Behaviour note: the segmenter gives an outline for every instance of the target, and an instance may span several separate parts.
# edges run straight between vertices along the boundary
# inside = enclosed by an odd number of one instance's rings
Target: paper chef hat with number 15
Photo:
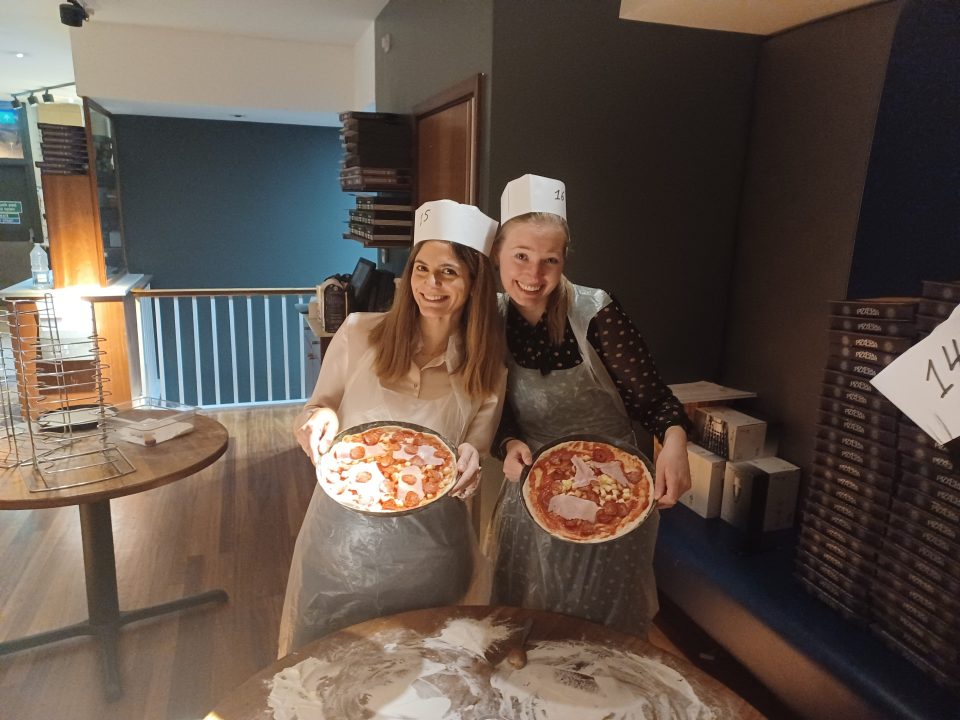
[[[474,206],[443,199],[424,203],[417,210],[415,215],[413,244],[430,240],[439,240],[461,244],[474,249],[489,257],[498,226],[497,222],[487,216]]]
[[[501,223],[505,223],[512,218],[529,213],[536,212],[552,213],[566,219],[565,185],[562,181],[530,174],[527,174],[510,182],[506,185],[501,198]]]

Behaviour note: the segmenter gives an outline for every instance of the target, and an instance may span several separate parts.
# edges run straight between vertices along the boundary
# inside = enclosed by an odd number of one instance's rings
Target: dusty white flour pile
[[[515,628],[494,622],[489,618],[478,620],[463,618],[450,621],[438,635],[426,638],[411,631],[382,632],[365,640],[360,639],[326,657],[309,658],[277,674],[273,679],[268,704],[277,720],[461,720],[486,720],[497,716],[498,699],[490,689],[490,666],[481,659],[487,648],[508,637]]]
[[[527,653],[527,665],[518,671],[503,663],[491,678],[491,683],[501,696],[500,717],[523,720],[714,720],[718,715],[703,704],[691,686],[679,673],[654,659],[591,643],[575,642],[541,642]]]
[[[493,669],[483,658],[484,652],[510,637],[518,628],[491,621],[463,618],[450,621],[439,634],[426,638],[409,630],[384,632],[336,649],[327,655],[309,658],[277,674],[272,680],[268,704],[276,720],[498,720],[721,720],[720,716],[702,702],[688,682],[677,672],[657,660],[587,642],[540,642],[528,651],[528,665],[518,671],[505,662]]]

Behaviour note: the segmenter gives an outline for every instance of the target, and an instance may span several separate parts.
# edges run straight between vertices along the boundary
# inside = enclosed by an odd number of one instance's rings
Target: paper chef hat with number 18
[[[439,240],[461,244],[474,249],[489,257],[498,226],[498,223],[481,212],[478,208],[446,199],[425,202],[417,210],[415,215],[413,244],[430,240]]]
[[[562,181],[530,174],[528,174],[507,183],[501,198],[501,223],[505,223],[512,218],[529,213],[536,212],[552,213],[566,219],[565,185]]]

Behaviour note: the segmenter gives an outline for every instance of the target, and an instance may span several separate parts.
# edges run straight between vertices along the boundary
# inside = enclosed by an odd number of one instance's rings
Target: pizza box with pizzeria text
[[[800,475],[799,467],[779,458],[769,457],[742,462],[728,462],[725,471],[723,497],[721,507],[721,519],[739,529],[763,533],[793,527],[796,510]]]
[[[687,451],[691,481],[691,489],[679,498],[679,502],[691,509],[703,518],[714,518],[720,516],[726,460],[692,442],[688,442]]]
[[[767,428],[767,422],[725,406],[710,406],[696,409],[694,420],[698,442],[701,446],[731,461],[746,461],[761,457],[764,453]]]

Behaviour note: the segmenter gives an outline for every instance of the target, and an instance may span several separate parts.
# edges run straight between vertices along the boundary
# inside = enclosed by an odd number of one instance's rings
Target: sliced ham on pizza
[[[553,536],[573,542],[589,543],[602,542],[621,537],[635,528],[652,512],[654,485],[653,478],[639,453],[627,451],[612,444],[590,440],[573,439],[556,443],[543,449],[537,456],[525,479],[522,490],[524,501],[531,516],[538,525]]]

